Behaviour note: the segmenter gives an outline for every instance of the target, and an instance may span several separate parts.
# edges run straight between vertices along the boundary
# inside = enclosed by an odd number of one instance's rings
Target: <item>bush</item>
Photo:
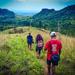
[[[15,27],[14,29],[9,31],[9,34],[21,33],[25,33],[24,32],[22,28],[17,29]]]

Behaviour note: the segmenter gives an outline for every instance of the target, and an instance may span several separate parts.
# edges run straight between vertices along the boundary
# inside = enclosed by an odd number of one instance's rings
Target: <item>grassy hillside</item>
[[[6,30],[2,32],[0,32],[0,75],[7,75],[5,74],[10,75],[46,75],[46,53],[43,51],[42,50],[41,59],[37,59],[36,57],[35,48],[35,41],[33,45],[33,50],[31,51],[27,48],[26,37],[29,32],[31,32],[34,38],[34,42],[35,40],[35,38],[38,33],[39,33],[43,36],[44,40],[44,43],[48,40],[50,39],[49,32],[50,31],[42,30],[44,29],[40,30],[36,28],[23,27],[22,30],[23,28],[23,33],[15,33],[13,32],[13,34],[9,34],[10,31],[14,31],[13,30],[13,29]],[[75,69],[75,45],[74,47],[75,43],[75,38],[64,36],[66,35],[61,35],[61,39],[63,44],[62,54],[61,55],[61,59],[59,63],[59,65],[56,70],[57,75],[74,75],[75,71],[74,73]],[[20,27],[21,28],[16,28],[18,29],[22,28]]]

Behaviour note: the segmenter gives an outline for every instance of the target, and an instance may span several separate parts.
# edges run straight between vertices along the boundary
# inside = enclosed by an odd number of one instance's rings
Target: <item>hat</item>
[[[56,36],[56,32],[51,32],[50,35],[51,37],[55,37]]]

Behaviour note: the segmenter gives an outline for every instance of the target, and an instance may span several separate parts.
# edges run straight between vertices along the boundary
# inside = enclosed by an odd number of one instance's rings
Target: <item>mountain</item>
[[[1,9],[0,7],[0,24],[7,23],[12,23],[14,21],[15,17],[15,13],[7,9]]]
[[[50,20],[53,19],[57,19],[58,20],[64,18],[62,19],[67,18],[67,19],[70,18],[74,18],[75,20],[75,5],[70,5],[72,6],[69,6],[57,11],[54,9],[46,9],[46,8],[41,10],[40,12],[33,16],[33,19],[46,19]]]
[[[0,30],[1,30],[1,26],[4,28],[2,30],[6,29],[8,29],[8,27],[9,25],[9,28],[15,26],[15,27],[20,26],[29,26],[30,24],[35,27],[47,29],[51,31],[58,31],[58,23],[59,21],[60,32],[64,34],[70,35],[71,36],[75,36],[75,32],[74,34],[75,30],[75,5],[70,5],[72,6],[68,6],[60,10],[50,9],[44,8],[38,13],[32,16],[25,16],[24,17],[25,13],[23,13],[20,15],[17,14],[19,13],[14,13],[14,12],[7,9],[0,9]],[[7,25],[7,28],[6,27]]]
[[[56,11],[53,9],[49,9],[45,8],[43,9],[38,13],[33,16],[33,19],[39,19],[40,18],[42,19],[49,18],[47,17],[55,13]]]
[[[11,11],[7,9],[1,9],[0,7],[0,16],[11,17],[9,18],[14,18],[15,16],[14,12]]]
[[[42,27],[46,29],[49,29],[51,31],[58,31],[58,21],[60,25],[61,30],[60,28],[60,32],[68,35],[75,35],[74,31],[75,33],[75,5],[70,5],[72,6],[68,6],[62,9],[57,11],[58,10],[52,9],[46,9],[48,8],[42,9],[39,13],[35,14],[32,18],[33,18],[33,26],[37,25],[35,26],[39,27]]]

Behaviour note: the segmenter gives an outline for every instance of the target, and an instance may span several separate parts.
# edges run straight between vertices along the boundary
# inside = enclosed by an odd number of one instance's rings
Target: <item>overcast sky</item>
[[[0,8],[6,8],[14,11],[18,11],[31,12],[35,12],[39,11],[43,8],[47,8],[52,9],[52,8],[56,10],[59,10],[69,5],[74,5],[75,4],[75,0],[0,0]]]

